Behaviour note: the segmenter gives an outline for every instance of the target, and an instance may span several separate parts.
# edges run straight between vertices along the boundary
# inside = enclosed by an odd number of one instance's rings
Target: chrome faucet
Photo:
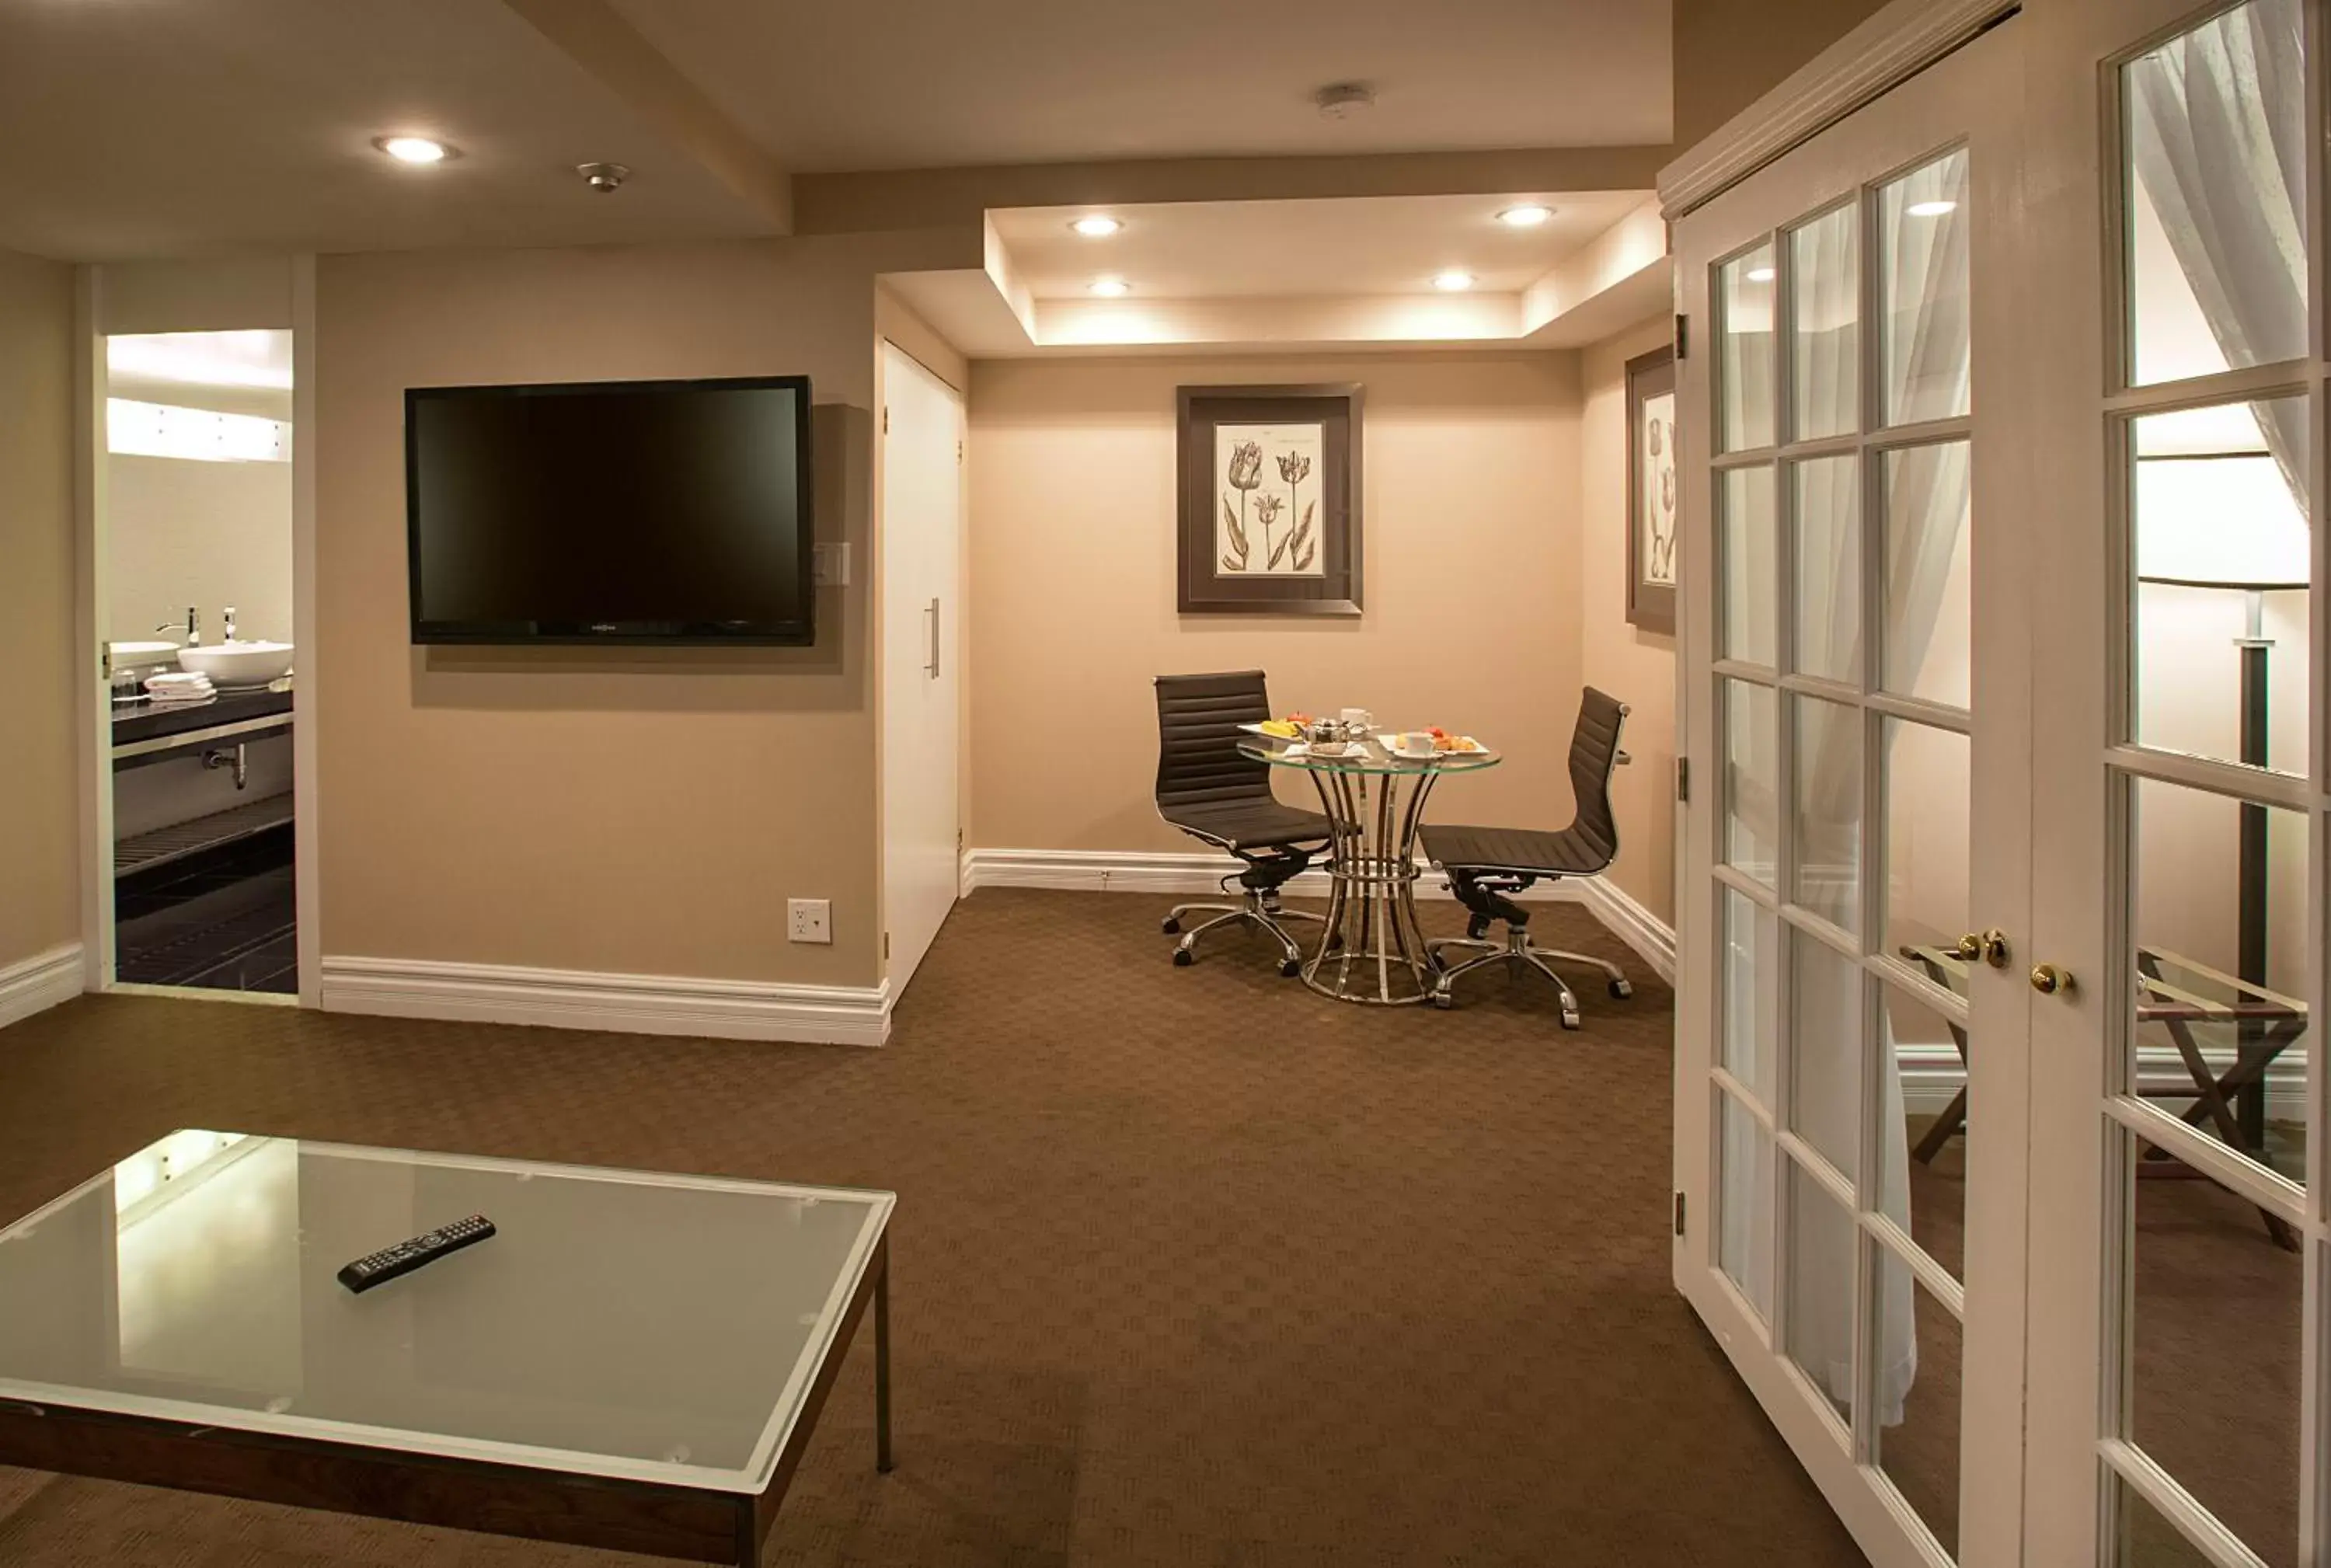
[[[225,606],[224,612],[224,641],[231,644],[237,640],[235,606]]]
[[[186,638],[186,646],[199,646],[201,642],[197,608],[191,606],[186,611],[186,622],[183,629]],[[176,632],[182,629],[174,622],[166,622],[155,627],[156,632]]]

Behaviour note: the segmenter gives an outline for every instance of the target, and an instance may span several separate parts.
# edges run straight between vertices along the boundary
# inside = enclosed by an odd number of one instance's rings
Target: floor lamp
[[[2139,453],[2136,504],[2138,583],[2242,593],[2246,616],[2242,634],[2233,639],[2240,661],[2239,761],[2264,771],[2269,765],[2269,658],[2274,643],[2264,625],[2264,594],[2308,588],[2311,554],[2307,527],[2269,452],[2260,451]],[[2237,977],[2261,985],[2268,976],[2269,808],[2246,801],[2239,805]],[[2262,1080],[2242,1088],[2236,1105],[2241,1131],[2252,1150],[2264,1155],[2267,1088]],[[2251,1045],[2251,1025],[2239,1025],[2238,1050]],[[2143,640],[2145,623],[2140,611],[2136,630]]]

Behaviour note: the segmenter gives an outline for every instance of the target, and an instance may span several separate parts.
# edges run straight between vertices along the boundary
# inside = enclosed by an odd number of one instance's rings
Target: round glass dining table
[[[1354,742],[1341,755],[1318,755],[1305,745],[1248,739],[1238,747],[1250,759],[1308,774],[1331,825],[1330,899],[1319,947],[1299,972],[1309,988],[1337,1000],[1377,1005],[1407,1005],[1425,1002],[1433,988],[1433,970],[1414,907],[1415,842],[1427,799],[1442,775],[1484,771],[1500,761],[1495,751],[1441,752],[1422,759],[1402,758],[1372,741]]]

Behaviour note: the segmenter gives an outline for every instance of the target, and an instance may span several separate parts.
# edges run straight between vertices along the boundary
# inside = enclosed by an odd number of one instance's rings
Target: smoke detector
[[[1343,119],[1367,109],[1375,103],[1375,92],[1367,83],[1347,81],[1329,84],[1319,89],[1313,94],[1313,100],[1321,116],[1333,119]]]
[[[595,192],[612,194],[619,188],[631,172],[627,166],[606,162],[595,162],[576,165],[576,171]]]

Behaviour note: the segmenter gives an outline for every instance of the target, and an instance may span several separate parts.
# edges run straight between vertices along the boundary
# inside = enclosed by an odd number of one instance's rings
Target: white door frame
[[[316,718],[316,256],[305,252],[276,261],[77,268],[73,336],[77,638],[80,690],[77,725],[84,991],[146,993],[268,1005],[320,1006],[321,892]],[[121,631],[107,626],[110,538],[107,478],[107,339],[116,332],[212,331],[241,328],[290,329],[294,356],[292,487],[293,629],[298,674],[293,694],[295,896],[300,983],[299,996],[121,984],[117,978],[110,694],[103,644]],[[280,295],[263,273],[285,268]],[[108,292],[109,276],[127,285]]]

